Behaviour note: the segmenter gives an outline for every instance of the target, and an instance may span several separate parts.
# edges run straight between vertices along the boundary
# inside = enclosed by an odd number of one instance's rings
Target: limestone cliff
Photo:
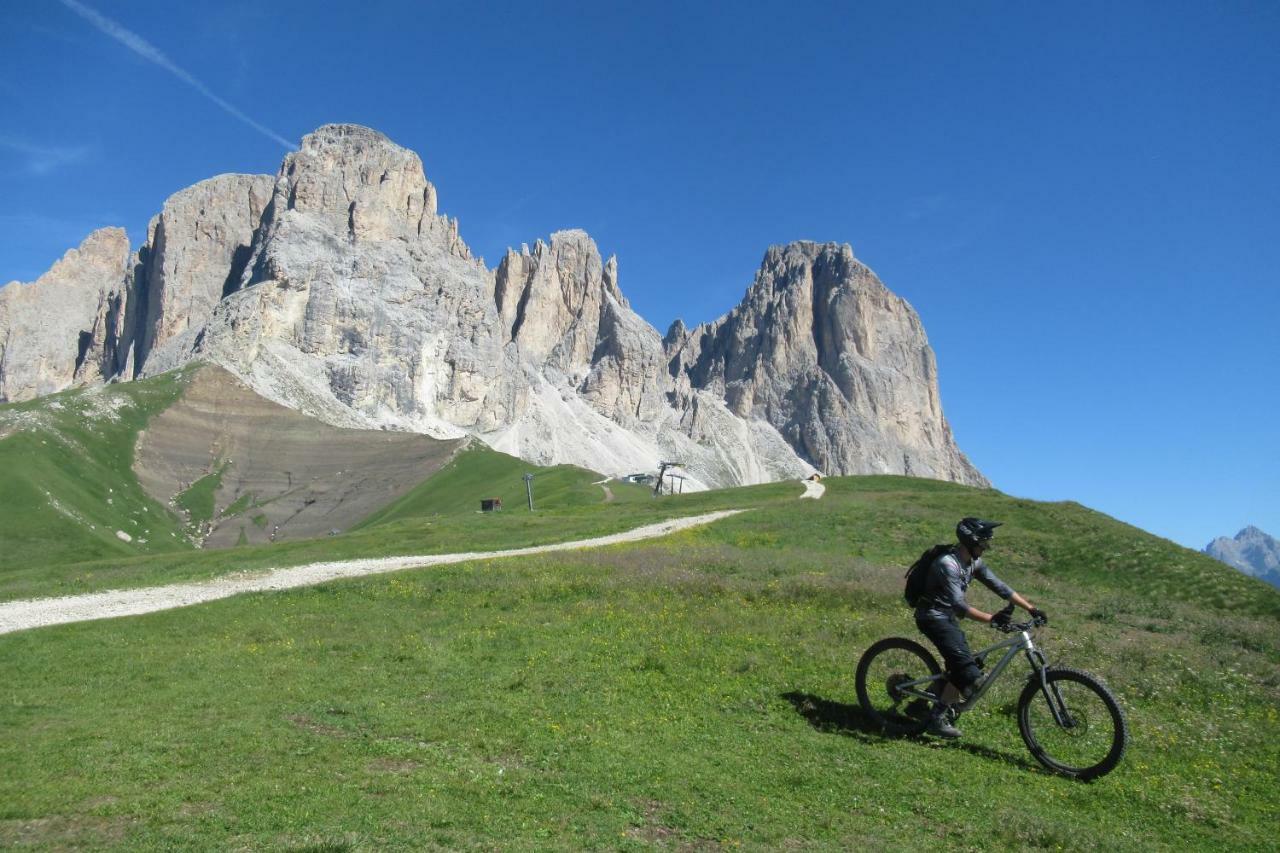
[[[770,248],[744,301],[725,317],[689,332],[674,329],[667,342],[671,371],[688,376],[691,386],[719,394],[736,416],[770,422],[802,457],[823,471],[841,474],[896,473],[985,485],[985,480],[956,447],[940,405],[935,359],[918,316],[905,301],[891,293],[846,245],[800,242]]]
[[[188,353],[144,369],[154,373],[199,355],[229,367],[267,397],[340,425],[403,429],[447,437],[491,429],[510,419],[513,402],[511,385],[493,379],[518,368],[499,333],[492,275],[457,237],[457,223],[436,214],[435,190],[425,178],[419,158],[373,130],[338,124],[305,136],[301,150],[286,156],[253,244],[241,288],[224,299]]]
[[[70,249],[51,269],[32,283],[13,282],[0,289],[0,403],[23,401],[78,385],[102,381],[113,374],[118,324],[127,303],[126,276],[130,253],[127,236],[121,228],[102,228],[89,235],[77,249]]]
[[[203,181],[171,196],[149,226],[147,242],[139,253],[136,288],[135,329],[131,330],[135,368],[140,368],[154,350],[184,334],[192,338],[204,327],[218,302],[237,289],[248,261],[250,244],[269,200],[273,183],[270,176],[227,174]]]

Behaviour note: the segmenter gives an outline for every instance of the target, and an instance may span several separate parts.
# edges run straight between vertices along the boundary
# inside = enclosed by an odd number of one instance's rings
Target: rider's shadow
[[[815,730],[826,733],[833,733],[856,737],[867,742],[884,739],[880,726],[866,716],[859,706],[837,702],[797,691],[793,691],[782,695]]]
[[[837,734],[856,738],[866,743],[875,743],[893,739],[914,740],[921,744],[934,748],[940,747],[957,748],[990,760],[1004,763],[1035,772],[1044,772],[1040,766],[1017,754],[1005,752],[970,742],[960,741],[945,742],[934,739],[903,737],[884,733],[879,725],[865,714],[859,706],[842,703],[797,691],[781,694],[811,726],[819,732]]]

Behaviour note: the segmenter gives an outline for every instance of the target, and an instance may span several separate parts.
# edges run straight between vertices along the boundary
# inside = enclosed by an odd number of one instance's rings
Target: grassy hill
[[[190,550],[181,518],[146,495],[131,470],[135,440],[150,418],[167,408],[182,394],[189,371],[178,371],[150,381],[111,385],[90,390],[69,391],[24,403],[0,406],[0,575],[81,561]],[[118,537],[117,530],[126,534],[130,541]]]
[[[565,465],[541,468],[514,457],[493,450],[476,441],[430,479],[398,500],[371,515],[358,525],[359,529],[403,519],[476,512],[482,499],[499,498],[506,512],[527,510],[528,502],[523,476],[527,473],[534,474],[535,508],[547,507],[559,510],[593,505],[603,502],[604,492],[595,482],[602,479],[601,475],[584,469]]]
[[[489,561],[240,597],[184,610],[0,635],[0,843],[46,847],[321,849],[848,848],[1259,849],[1274,845],[1280,690],[1280,593],[1204,557],[1072,503],[1037,503],[950,484],[895,477],[836,478],[822,501],[799,501],[796,483],[651,499],[594,500],[588,475],[567,469],[539,474],[534,487],[564,498],[532,514],[521,511],[523,467],[479,451],[460,455],[457,466],[348,535],[282,546],[189,555],[134,558],[128,578],[229,570],[240,555],[247,563],[423,549],[489,548],[632,527],[668,515],[741,505],[750,512],[656,542],[584,552]],[[858,655],[878,637],[915,633],[900,596],[902,571],[926,545],[949,538],[956,519],[968,513],[1005,521],[990,561],[1002,577],[1052,614],[1042,642],[1052,660],[1096,672],[1111,685],[1129,714],[1133,743],[1120,769],[1091,786],[1042,773],[1024,749],[1012,714],[1023,671],[1013,668],[977,710],[960,720],[966,737],[957,743],[882,738],[859,715],[852,680]],[[480,516],[474,501],[502,494],[507,511]],[[975,644],[994,637],[981,626],[968,626]]]

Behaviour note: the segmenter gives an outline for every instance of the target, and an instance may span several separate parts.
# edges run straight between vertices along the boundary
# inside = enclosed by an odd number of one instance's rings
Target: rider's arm
[[[979,610],[971,606],[967,606],[967,610],[965,616],[976,621],[988,623],[992,621],[993,615]]]
[[[973,576],[994,593],[1004,600],[1009,600],[1014,593],[1011,587],[998,578],[986,563],[982,559],[978,559],[974,565]]]
[[[1003,599],[1007,600],[1029,612],[1034,609],[1034,605],[998,578],[982,560],[978,560],[974,572],[974,577]],[[989,623],[992,619],[992,615],[984,613],[973,608],[969,608],[969,617]]]
[[[975,608],[968,606],[966,616],[977,621],[990,623],[993,619],[993,614],[988,614]],[[1009,599],[1015,604],[1030,612],[1034,610],[1034,605],[1017,592],[1012,592]]]
[[[1013,592],[1010,598],[1014,603],[1029,612],[1035,609],[1035,606],[1019,593]]]
[[[993,618],[993,614],[987,614],[968,605],[966,616],[977,621],[990,623]],[[1021,607],[1028,612],[1035,610],[1035,606],[1020,594],[1016,592],[1012,592],[1010,598],[1013,603]]]

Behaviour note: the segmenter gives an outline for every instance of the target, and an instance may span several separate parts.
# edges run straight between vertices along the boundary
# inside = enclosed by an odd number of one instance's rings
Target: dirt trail
[[[312,585],[328,581],[430,566],[596,547],[660,537],[692,527],[707,524],[739,513],[745,510],[726,510],[669,520],[620,533],[583,540],[509,550],[352,560],[312,564],[220,578],[208,581],[62,597],[17,601],[0,604],[0,634],[51,625],[143,614],[216,600],[247,592],[273,591]]]

